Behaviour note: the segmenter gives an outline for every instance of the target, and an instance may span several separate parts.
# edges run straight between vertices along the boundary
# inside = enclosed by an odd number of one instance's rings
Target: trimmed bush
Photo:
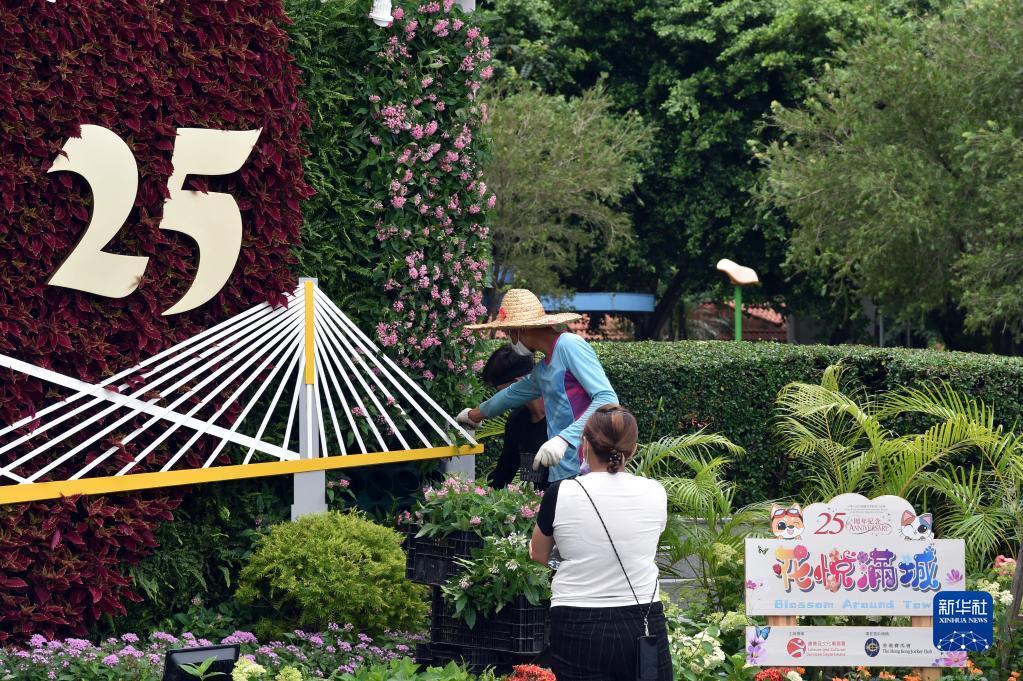
[[[683,341],[679,342],[595,343],[595,349],[622,403],[636,412],[642,441],[704,427],[723,434],[747,450],[732,466],[728,476],[739,483],[739,504],[792,494],[800,476],[791,468],[773,428],[776,393],[786,384],[795,381],[818,382],[825,367],[840,362],[848,366],[849,389],[873,392],[942,381],[993,406],[1001,422],[1010,427],[1023,417],[1023,359],[978,354],[854,346],[804,346],[787,344]],[[914,424],[898,424],[903,432],[918,432],[905,428]]]
[[[358,630],[374,635],[390,630],[420,628],[426,611],[424,588],[405,579],[405,554],[401,548],[402,536],[393,530],[376,524],[357,513],[329,513],[304,515],[296,522],[277,524],[260,540],[249,562],[241,571],[236,598],[244,605],[253,607],[263,619],[256,629],[262,637],[294,628],[325,629],[333,622],[352,624]]]

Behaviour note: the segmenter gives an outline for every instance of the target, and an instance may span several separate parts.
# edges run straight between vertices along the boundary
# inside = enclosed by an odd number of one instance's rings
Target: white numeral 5
[[[262,130],[232,131],[183,128],[178,130],[172,160],[174,170],[168,181],[169,198],[165,203],[160,228],[185,233],[197,242],[199,257],[195,278],[183,297],[163,314],[176,314],[196,308],[216,295],[229,278],[239,255],[242,233],[241,213],[234,198],[225,193],[187,191],[182,188],[187,175],[223,175],[235,172],[245,163]],[[102,250],[117,233],[133,206],[138,184],[137,166],[129,148],[115,133],[101,126],[82,125],[82,137],[69,139],[62,148],[67,157],[59,155],[47,172],[70,171],[79,174],[91,185],[94,201],[93,216],[77,246],[50,279],[49,284],[80,290],[108,297],[124,297],[135,291],[148,263],[147,257],[111,254]]]

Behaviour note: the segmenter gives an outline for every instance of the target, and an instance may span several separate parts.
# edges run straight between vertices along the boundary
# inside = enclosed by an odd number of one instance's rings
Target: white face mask
[[[525,356],[529,356],[533,354],[531,350],[527,347],[520,341],[517,341],[511,345],[513,349],[518,355]]]
[[[512,345],[513,350],[520,356],[529,356],[533,354],[532,350],[523,344],[520,337],[520,339],[513,342]]]

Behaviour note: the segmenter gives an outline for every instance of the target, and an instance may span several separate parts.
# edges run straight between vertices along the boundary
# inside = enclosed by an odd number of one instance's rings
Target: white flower
[[[505,566],[508,570],[513,571],[517,570],[519,566],[518,563],[512,560],[509,560],[506,564]]]
[[[745,614],[733,611],[724,614],[720,621],[719,627],[722,632],[727,632],[739,630],[745,628],[749,623],[748,619]]]
[[[786,677],[789,681],[803,681],[802,677],[794,670],[787,672]]]

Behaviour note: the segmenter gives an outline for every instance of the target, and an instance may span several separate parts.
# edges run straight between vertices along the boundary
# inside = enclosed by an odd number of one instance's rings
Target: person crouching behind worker
[[[536,453],[548,438],[543,399],[534,399],[515,409],[508,415],[504,431],[502,450],[490,479],[490,486],[497,489],[506,487],[515,480],[526,454],[530,463]],[[521,355],[510,345],[504,345],[491,355],[483,368],[481,378],[488,387],[500,391],[533,371],[535,365],[532,355]],[[547,487],[547,468],[541,470],[542,478],[534,485],[539,491]]]

